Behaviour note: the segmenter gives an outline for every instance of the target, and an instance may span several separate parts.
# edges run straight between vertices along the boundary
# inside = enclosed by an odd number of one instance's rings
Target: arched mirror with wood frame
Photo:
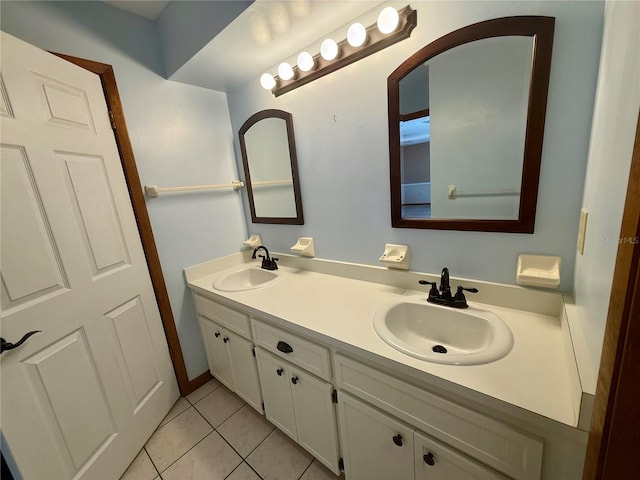
[[[391,210],[392,227],[497,232],[533,233],[534,229],[555,21],[553,17],[517,16],[492,19],[461,28],[438,39],[419,50],[400,65],[388,78],[389,151],[390,155]]]
[[[239,131],[240,144],[251,216],[253,223],[304,225],[292,115],[282,110],[269,109],[255,113],[243,124]]]

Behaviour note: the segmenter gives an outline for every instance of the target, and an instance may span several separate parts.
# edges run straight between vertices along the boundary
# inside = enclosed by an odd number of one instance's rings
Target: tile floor
[[[184,398],[180,398],[121,478],[121,480],[320,480],[337,480],[336,476],[237,396],[214,379]]]

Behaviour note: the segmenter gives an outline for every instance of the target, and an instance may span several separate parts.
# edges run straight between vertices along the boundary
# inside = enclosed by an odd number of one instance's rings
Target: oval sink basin
[[[264,287],[272,284],[283,278],[285,272],[281,270],[266,270],[259,267],[253,266],[232,272],[216,280],[213,284],[213,288],[221,291],[225,291],[229,292],[249,290]]]
[[[491,312],[473,307],[463,310],[427,303],[425,296],[421,296],[385,305],[374,314],[373,325],[376,332],[381,339],[394,348],[411,356],[434,363],[457,365],[473,365],[489,363],[507,355],[513,347],[513,335],[505,323],[496,315]]]

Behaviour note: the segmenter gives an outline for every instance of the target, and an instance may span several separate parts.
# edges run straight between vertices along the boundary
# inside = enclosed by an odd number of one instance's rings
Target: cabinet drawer
[[[194,294],[194,299],[197,311],[201,315],[215,321],[221,325],[238,334],[248,339],[251,339],[251,330],[250,326],[249,315],[240,312],[196,294]]]
[[[252,317],[251,322],[253,333],[254,343],[280,356],[325,380],[330,380],[331,376],[329,349],[326,348],[301,338],[296,335],[276,327],[267,324],[257,319]]]
[[[542,453],[543,445],[541,440],[525,435],[509,426],[439,397],[415,386],[336,353],[335,357],[336,379],[338,387],[359,397],[484,463],[517,480],[539,480],[541,475]]]

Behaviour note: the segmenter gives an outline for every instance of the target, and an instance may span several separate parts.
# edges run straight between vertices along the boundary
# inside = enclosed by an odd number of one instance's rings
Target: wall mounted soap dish
[[[390,268],[409,270],[409,255],[408,246],[404,245],[386,244],[384,252],[378,260]]]
[[[262,245],[262,241],[261,236],[260,234],[251,234],[249,238],[242,243],[243,246],[252,247],[250,248],[255,248],[261,245]]]
[[[557,256],[530,255],[522,254],[518,258],[516,280],[518,284],[538,287],[553,288],[557,288],[560,284],[560,275],[561,257]]]
[[[296,244],[291,247],[290,251],[297,254],[301,256],[311,257],[315,257],[314,242],[312,237],[299,237]]]

